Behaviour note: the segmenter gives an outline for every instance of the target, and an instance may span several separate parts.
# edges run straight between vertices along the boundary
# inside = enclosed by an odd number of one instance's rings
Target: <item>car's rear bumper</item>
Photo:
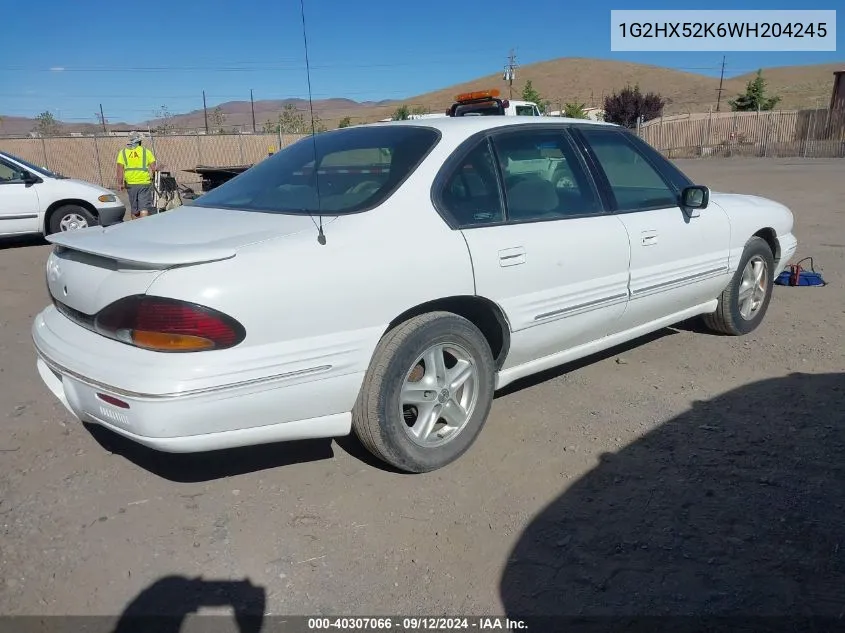
[[[99,208],[97,210],[100,226],[109,226],[123,222],[126,212],[126,206],[122,205]]]
[[[284,441],[343,436],[351,431],[351,412],[331,414],[314,418],[279,422],[279,411],[294,398],[319,398],[322,390],[332,388],[319,380],[299,386],[290,394],[290,388],[281,390],[270,388],[237,398],[226,389],[195,396],[158,398],[136,394],[128,395],[121,390],[107,385],[93,384],[64,367],[58,366],[39,353],[37,369],[44,383],[75,417],[82,421],[101,425],[127,438],[154,449],[174,453],[197,452]],[[205,433],[206,428],[225,429]],[[258,419],[264,422],[253,426]]]
[[[99,424],[149,447],[170,452],[194,452],[280,441],[342,436],[351,431],[351,410],[363,379],[363,372],[352,370],[333,372],[331,366],[307,368],[281,373],[274,366],[258,377],[254,372],[248,376],[229,360],[229,373],[216,373],[213,381],[194,382],[191,375],[226,361],[227,357],[189,358],[185,355],[165,355],[148,352],[103,338],[76,325],[50,307],[36,317],[32,330],[33,342],[38,356],[37,369],[44,383],[75,417],[83,421]]]

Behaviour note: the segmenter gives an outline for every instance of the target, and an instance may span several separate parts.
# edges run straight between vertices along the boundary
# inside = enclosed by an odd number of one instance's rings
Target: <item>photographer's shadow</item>
[[[739,616],[773,616],[748,623],[752,630],[786,630],[786,617],[831,618],[822,626],[802,621],[790,630],[843,630],[845,595],[845,374],[794,374],[747,384],[711,399],[697,402],[691,408],[613,454],[604,454],[597,465],[547,506],[525,529],[509,556],[500,583],[501,600],[509,617],[556,616],[592,618],[593,630],[632,630],[621,617],[678,616],[678,620],[640,620],[642,626],[715,631],[712,616],[732,616],[725,624],[733,631],[741,629]]]
[[[192,614],[196,614],[204,607],[232,607],[236,627],[214,628],[215,631],[236,631],[240,633],[261,633],[266,605],[266,592],[264,588],[253,584],[247,579],[241,581],[209,580],[179,576],[168,576],[160,579],[142,591],[123,611],[112,633],[180,633],[186,619]],[[228,619],[224,616],[207,616],[219,622]],[[202,625],[201,630],[211,630]]]

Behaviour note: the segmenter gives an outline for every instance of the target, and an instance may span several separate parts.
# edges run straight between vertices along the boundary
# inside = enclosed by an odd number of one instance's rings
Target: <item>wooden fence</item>
[[[641,126],[638,133],[641,137],[670,158],[682,158],[718,156],[801,157],[806,158],[845,157],[845,110],[834,111],[820,109],[816,110],[695,114],[669,119],[654,119]]]

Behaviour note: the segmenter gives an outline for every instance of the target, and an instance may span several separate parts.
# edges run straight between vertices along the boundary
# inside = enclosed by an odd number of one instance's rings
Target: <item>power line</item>
[[[77,94],[37,94],[22,95],[18,93],[0,93],[0,98],[33,99],[43,98],[48,99],[101,99],[131,99],[137,101],[139,94],[103,94],[99,93]],[[341,88],[333,92],[313,92],[314,96],[325,96],[338,97],[338,95],[358,95],[407,94],[407,90],[385,90],[381,89],[365,90],[345,90]],[[196,99],[196,93],[190,94],[168,95],[155,95],[156,100],[167,99]],[[271,100],[305,98],[298,94],[272,94],[260,100]],[[215,94],[209,93],[209,97],[239,99],[245,102],[243,93],[233,94]]]
[[[77,68],[65,67],[59,69],[23,67],[0,67],[0,71],[16,72],[77,73],[146,72],[200,71],[215,72],[257,72],[287,70],[292,71],[306,70],[305,65],[299,64],[291,65],[270,65],[258,67],[228,66],[172,66],[150,67],[81,67]],[[312,64],[310,69],[367,69],[429,66],[433,63],[455,63],[455,58],[441,60],[429,59],[410,62],[392,63],[376,63],[358,64],[334,63]],[[483,59],[482,53],[476,59]]]
[[[47,73],[80,72],[84,73],[113,72],[162,72],[185,71],[234,72],[254,72],[288,70],[294,71],[305,70],[305,65],[298,63],[281,65],[256,62],[255,64],[243,65],[232,64],[224,66],[204,65],[183,66],[179,65],[126,67],[110,66],[88,67],[57,67],[49,68],[26,66],[0,66],[0,72],[43,72]],[[311,64],[310,69],[338,69],[343,68],[360,69],[429,66],[434,63],[452,63],[472,59],[483,59],[487,57],[480,50],[475,58],[464,57],[457,60],[455,55],[445,58],[426,58],[415,61],[387,63],[340,63],[330,62]],[[716,70],[719,66],[691,67],[676,66],[667,68],[669,70]],[[518,68],[515,53],[512,49],[505,68]],[[756,68],[737,68],[738,71],[754,71]]]

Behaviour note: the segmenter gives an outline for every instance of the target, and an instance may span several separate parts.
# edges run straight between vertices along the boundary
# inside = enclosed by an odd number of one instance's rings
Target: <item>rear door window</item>
[[[499,223],[505,219],[496,171],[495,157],[486,138],[478,142],[455,167],[447,178],[440,195],[440,204],[460,228]]]
[[[562,131],[520,130],[496,135],[493,140],[504,182],[508,221],[514,222],[532,220],[553,219],[598,214],[604,212],[599,196],[576,151]]]

